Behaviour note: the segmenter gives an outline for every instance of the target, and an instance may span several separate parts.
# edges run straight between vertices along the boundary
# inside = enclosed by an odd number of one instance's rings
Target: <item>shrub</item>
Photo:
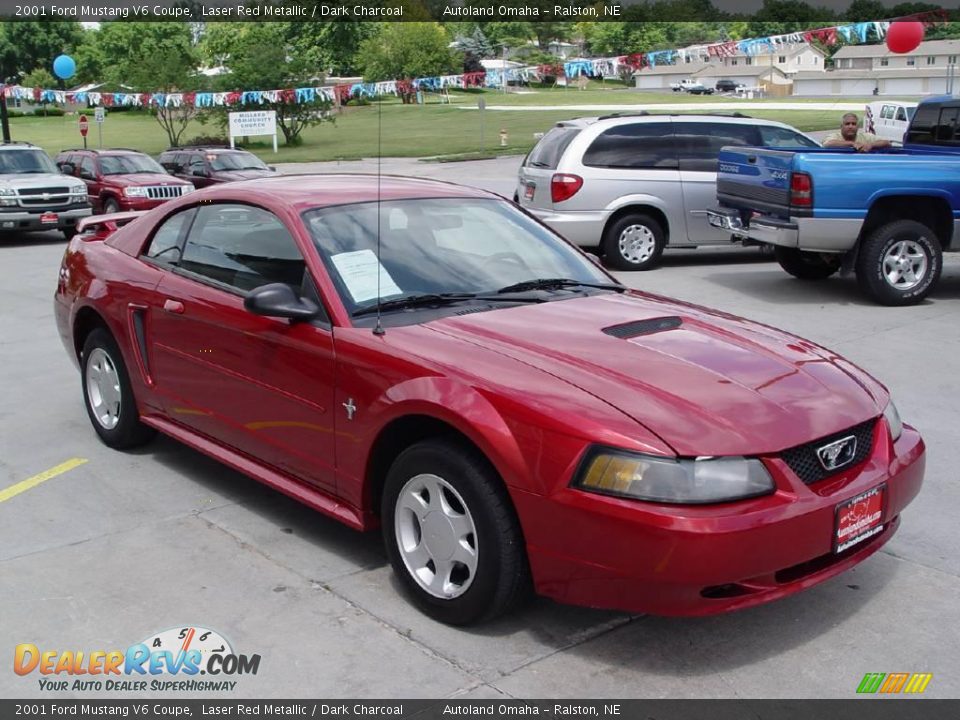
[[[197,136],[183,143],[184,147],[196,146],[219,145],[230,146],[229,138],[221,136],[209,135],[200,135],[202,136]]]
[[[63,109],[55,106],[48,106],[46,107],[38,107],[34,109],[32,114],[35,116],[46,117],[44,116],[57,117],[65,115]]]

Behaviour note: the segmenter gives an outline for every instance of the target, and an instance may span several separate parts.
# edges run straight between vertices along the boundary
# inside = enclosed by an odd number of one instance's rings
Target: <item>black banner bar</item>
[[[477,718],[486,717],[592,718],[634,720],[954,720],[960,716],[960,700],[936,700],[884,698],[875,696],[846,700],[561,700],[556,701],[538,700],[243,700],[0,700],[0,718],[11,720],[22,718],[91,718],[114,717],[158,719],[200,718],[230,720],[253,718],[406,718],[420,720],[446,720],[463,717]]]
[[[53,22],[60,21],[104,22],[114,21],[253,22],[286,21],[315,22],[391,22],[395,21],[492,22],[711,22],[780,20],[761,8],[760,0],[359,0],[0,0],[0,20]],[[788,4],[797,28],[850,23],[868,19],[848,15],[852,0],[798,0]],[[960,0],[950,0],[939,5],[943,20],[960,20]],[[935,5],[922,4],[923,10],[928,11]],[[868,20],[881,20],[893,18],[872,17]]]

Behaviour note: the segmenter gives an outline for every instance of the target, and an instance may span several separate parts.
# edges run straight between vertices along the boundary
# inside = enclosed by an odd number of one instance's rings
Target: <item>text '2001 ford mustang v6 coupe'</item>
[[[902,423],[885,387],[848,361],[808,341],[756,323],[623,287],[582,253],[509,202],[480,190],[424,180],[343,175],[268,179],[228,184],[187,195],[118,227],[122,218],[95,220],[69,244],[54,301],[59,332],[80,370],[85,406],[99,438],[114,448],[133,447],[161,431],[361,531],[381,527],[394,570],[418,607],[441,621],[463,625],[503,613],[531,590],[563,602],[660,614],[696,615],[742,608],[789,595],[858,564],[888,541],[922,482],[925,454],[920,434]]]

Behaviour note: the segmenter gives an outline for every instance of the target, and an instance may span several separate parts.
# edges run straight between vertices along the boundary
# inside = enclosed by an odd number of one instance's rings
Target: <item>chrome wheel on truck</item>
[[[857,278],[863,290],[880,303],[893,306],[914,304],[922,301],[939,277],[942,267],[942,252],[939,240],[931,228],[912,220],[900,220],[883,225],[872,232],[861,244],[857,261]]]

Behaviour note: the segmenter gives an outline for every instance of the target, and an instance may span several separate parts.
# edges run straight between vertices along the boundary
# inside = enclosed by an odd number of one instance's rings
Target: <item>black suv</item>
[[[275,176],[277,172],[254,155],[244,150],[224,147],[198,146],[196,147],[170,148],[159,156],[159,162],[170,174],[190,182],[198,188],[233,181]]]
[[[727,79],[721,79],[716,82],[715,89],[718,92],[734,92],[739,88],[744,86],[743,84]]]

